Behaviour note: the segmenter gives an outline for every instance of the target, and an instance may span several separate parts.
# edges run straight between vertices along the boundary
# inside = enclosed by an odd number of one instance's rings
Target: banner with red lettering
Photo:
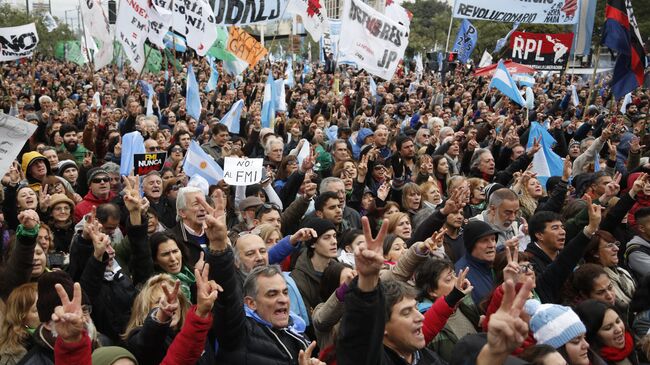
[[[576,0],[546,0],[542,1],[538,0],[533,1],[529,0],[455,0],[453,10],[453,18],[459,18],[476,19],[497,22],[540,24],[555,24],[564,25],[575,24],[578,20],[580,1]]]
[[[515,31],[510,38],[510,57],[514,62],[532,66],[538,70],[564,70],[568,61],[573,40],[573,33],[550,34],[540,33],[531,33]]]
[[[124,52],[131,63],[131,66],[139,73],[144,66],[144,43],[147,37],[149,28],[148,23],[148,13],[149,5],[147,0],[121,0],[115,28],[118,39],[122,45]]]

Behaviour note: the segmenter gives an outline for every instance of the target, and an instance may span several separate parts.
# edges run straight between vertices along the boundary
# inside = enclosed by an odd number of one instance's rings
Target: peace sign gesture
[[[316,346],[316,342],[312,340],[312,342],[306,350],[300,350],[299,355],[299,365],[324,365],[327,364],[323,362],[316,358],[311,357],[312,353]]]
[[[136,176],[123,176],[124,187],[123,191],[124,195],[123,199],[126,207],[129,212],[141,214],[142,199],[139,192],[140,180],[140,176],[138,175]],[[135,222],[131,222],[132,224],[136,224]]]
[[[72,301],[70,301],[67,293],[61,284],[55,284],[55,289],[62,304],[56,307],[51,317],[54,322],[55,329],[59,337],[68,342],[80,342],[84,327],[83,312],[81,306],[82,298],[81,287],[79,283],[74,283],[74,288]]]
[[[214,281],[208,279],[209,269],[210,265],[206,263],[201,270],[195,269],[194,271],[196,280],[197,294],[197,307],[196,312],[198,316],[204,318],[208,316],[218,296],[218,292],[223,292],[223,288]]]
[[[527,299],[529,298],[533,283],[529,278],[523,285],[518,293],[515,296],[515,285],[513,281],[509,280],[504,283],[504,293],[503,300],[499,309],[490,318],[488,329],[488,348],[492,355],[497,356],[506,356],[520,346],[528,334],[528,325],[519,316]]]
[[[156,316],[159,321],[163,323],[168,321],[172,318],[176,311],[179,307],[178,299],[178,295],[180,287],[180,281],[176,279],[173,289],[170,291],[166,283],[162,283],[162,289],[164,293],[159,300],[158,305],[159,309],[156,313]]]
[[[533,145],[528,152],[528,155],[531,159],[535,154],[535,153],[539,151],[541,148],[541,141],[542,137],[541,136],[538,138],[534,138],[534,143]]]
[[[503,272],[504,282],[510,280],[516,283],[518,280],[520,272],[518,261],[518,249],[512,249],[506,244],[505,249],[507,260],[507,265],[504,267]]]
[[[421,247],[423,251],[428,252],[434,254],[438,253],[443,244],[445,234],[447,230],[444,226],[441,229],[433,233],[431,237],[427,238],[424,242],[421,243]]]
[[[214,209],[204,200],[206,199],[202,196],[197,197],[198,201],[202,207],[207,213],[205,217],[204,228],[209,241],[209,249],[215,251],[221,251],[226,249],[228,242],[227,230],[225,212],[225,207],[223,191],[217,189],[215,199],[214,197],[215,207]]]
[[[376,238],[373,239],[368,218],[364,216],[361,219],[365,241],[355,248],[355,258],[356,268],[359,274],[359,289],[366,292],[374,290],[378,283],[379,273],[384,261],[383,252],[383,241],[388,229],[388,224],[382,224],[379,232]]]
[[[48,185],[44,184],[38,193],[39,197],[39,207],[41,211],[45,211],[50,207],[51,201],[51,196],[48,192]]]

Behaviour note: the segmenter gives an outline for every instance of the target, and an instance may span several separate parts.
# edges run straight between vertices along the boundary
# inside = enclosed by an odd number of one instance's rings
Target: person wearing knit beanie
[[[332,230],[336,230],[335,225],[331,221],[320,218],[314,217],[305,221],[302,226],[304,228],[310,228],[317,232],[317,237],[312,237],[310,240],[305,242],[308,249],[313,247],[313,246],[321,236],[323,236],[327,231]]]
[[[138,365],[138,361],[133,354],[124,348],[116,346],[109,346],[105,347],[101,347],[96,350],[92,353],[92,365],[110,365],[117,364],[118,360],[121,360],[118,365]]]
[[[585,326],[575,312],[569,307],[553,304],[541,304],[537,299],[529,299],[525,304],[524,309],[531,317],[529,323],[530,328],[537,343],[549,345],[557,349],[563,346],[570,341],[579,336],[584,335],[587,331]]]
[[[469,222],[464,228],[463,235],[464,244],[466,248],[466,254],[455,263],[455,271],[463,270],[468,267],[470,268],[467,278],[474,287],[471,294],[473,301],[477,304],[481,302],[492,290],[494,286],[494,280],[492,271],[492,267],[496,254],[496,248],[499,232],[491,227],[488,223],[477,220]]]

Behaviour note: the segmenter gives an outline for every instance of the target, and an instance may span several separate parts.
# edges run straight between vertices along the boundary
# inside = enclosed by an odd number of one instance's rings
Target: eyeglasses
[[[106,183],[111,181],[110,177],[97,177],[99,178],[94,178],[90,181],[93,183],[99,184],[100,183]]]
[[[519,264],[519,268],[522,273],[526,273],[531,272],[535,269],[534,268],[533,264],[529,263],[527,264]]]
[[[54,211],[67,212],[71,211],[71,209],[68,205],[64,205],[62,206],[58,206],[53,209]]]
[[[171,149],[171,152],[182,152],[182,148],[178,147],[175,147]]]
[[[616,242],[609,242],[605,244],[605,248],[609,249],[613,249],[614,247],[619,248],[621,244],[619,241],[614,241]]]
[[[278,205],[271,203],[264,203],[256,209],[255,214],[256,217],[259,217],[260,215],[272,210],[277,210],[278,212],[282,212]]]

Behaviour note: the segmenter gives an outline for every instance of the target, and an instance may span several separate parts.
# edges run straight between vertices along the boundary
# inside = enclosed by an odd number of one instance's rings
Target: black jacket
[[[194,266],[200,257],[200,253],[205,251],[199,242],[195,241],[192,237],[186,230],[182,222],[178,222],[173,228],[167,230],[166,233],[171,234],[179,245],[183,245],[188,255],[188,260],[187,265],[190,267],[194,267]]]
[[[306,349],[308,343],[305,338],[286,329],[280,329],[270,328],[245,314],[242,289],[239,283],[234,265],[234,258],[232,250],[228,249],[225,253],[217,255],[206,254],[206,262],[210,264],[210,279],[214,280],[220,284],[224,290],[217,299],[214,308],[214,319],[212,331],[216,336],[219,346],[217,353],[216,363],[226,365],[253,365],[262,364],[269,365],[290,364],[294,365],[298,364],[298,354],[301,349]]]
[[[337,347],[337,365],[359,365],[363,364],[372,365],[407,365],[407,362],[392,350],[383,345],[385,321],[384,315],[385,299],[381,286],[371,292],[361,292],[358,287],[358,279],[354,279],[345,298],[345,310],[339,331]],[[447,363],[429,349],[425,348],[415,352],[419,360],[415,365],[442,365]]]

